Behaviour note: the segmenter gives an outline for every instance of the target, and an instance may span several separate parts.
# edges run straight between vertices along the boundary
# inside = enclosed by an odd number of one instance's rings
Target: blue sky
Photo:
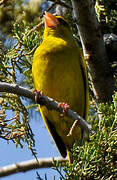
[[[36,112],[32,114],[38,113],[38,116],[33,116],[34,117],[30,120],[30,124],[33,130],[33,132],[35,135],[36,143],[36,147],[38,154],[37,153],[38,158],[47,157],[52,157],[59,156],[58,150],[53,142],[51,137],[45,127],[42,119],[40,116],[39,112]],[[27,147],[26,144],[22,150],[20,147],[16,148],[14,144],[15,143],[10,142],[8,145],[5,140],[0,139],[0,167],[1,167],[15,163],[28,160],[33,159],[33,157],[31,153],[31,151],[27,150]],[[59,180],[59,176],[58,172],[50,168],[45,168],[47,169],[34,170],[23,173],[19,173],[12,175],[6,177],[0,178],[2,180],[24,180],[28,179],[29,180],[36,180],[37,178],[36,171],[40,174],[41,178],[45,179],[44,177],[46,172],[47,176],[47,178],[48,180],[52,180],[54,175],[56,176],[55,180]],[[36,117],[36,119],[34,118]]]

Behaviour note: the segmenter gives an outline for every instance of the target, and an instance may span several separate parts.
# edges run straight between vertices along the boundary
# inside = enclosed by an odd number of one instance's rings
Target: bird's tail
[[[72,164],[73,162],[72,154],[70,150],[67,149],[67,152],[69,164]]]

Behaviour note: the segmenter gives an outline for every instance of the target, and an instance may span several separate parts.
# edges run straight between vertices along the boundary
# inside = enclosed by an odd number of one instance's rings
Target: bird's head
[[[44,36],[46,36],[46,37],[50,35],[50,36],[61,37],[68,38],[66,37],[71,36],[71,33],[70,28],[67,22],[63,17],[59,16],[55,16],[50,13],[46,11],[45,12],[44,19],[45,23],[45,27]]]

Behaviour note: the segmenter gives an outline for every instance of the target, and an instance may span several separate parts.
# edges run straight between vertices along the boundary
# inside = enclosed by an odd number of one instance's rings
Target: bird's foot
[[[70,106],[66,103],[62,102],[58,104],[58,108],[62,108],[61,107],[63,108],[63,113],[59,115],[61,116],[59,117],[64,117],[65,112],[69,109],[70,109]]]
[[[36,89],[32,92],[35,93],[35,102],[37,102],[38,98],[38,97],[43,95],[43,92],[40,90],[36,90]]]

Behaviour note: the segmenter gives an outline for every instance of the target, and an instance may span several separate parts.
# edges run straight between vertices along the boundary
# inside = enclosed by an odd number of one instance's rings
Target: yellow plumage
[[[46,95],[60,102],[64,102],[70,105],[71,109],[75,111],[85,119],[87,119],[88,109],[88,91],[87,76],[86,67],[79,48],[73,38],[72,34],[66,21],[61,17],[55,17],[46,11],[46,15],[45,20],[52,20],[52,23],[56,23],[51,25],[46,21],[46,26],[44,31],[44,35],[42,44],[38,47],[34,54],[32,70],[35,89],[43,91],[44,95]],[[70,118],[66,117],[61,118],[59,113],[54,110],[49,110],[43,106],[39,106],[42,116],[47,128],[52,136],[62,156],[65,157],[67,152],[68,156],[70,151],[75,141],[82,139],[82,131],[80,127],[76,127],[73,132],[72,136],[67,136],[73,124],[73,122]]]

